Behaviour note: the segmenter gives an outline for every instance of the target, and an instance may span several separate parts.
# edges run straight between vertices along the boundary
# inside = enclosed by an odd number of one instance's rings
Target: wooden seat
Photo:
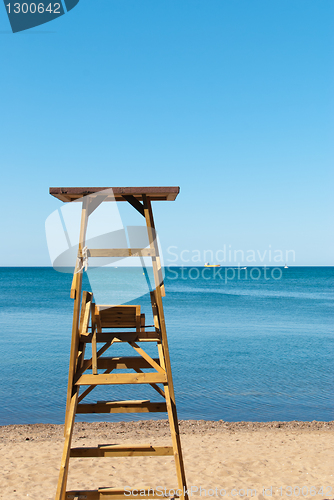
[[[140,305],[95,305],[95,318],[103,333],[104,328],[112,329],[110,328],[124,328],[128,329],[135,328],[138,332],[145,326],[145,315],[140,313]]]

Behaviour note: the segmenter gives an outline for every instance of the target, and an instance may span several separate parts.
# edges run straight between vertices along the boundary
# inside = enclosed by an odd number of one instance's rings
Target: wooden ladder
[[[150,199],[144,192],[138,197],[128,195],[122,197],[145,217],[149,242],[149,249],[119,249],[85,250],[88,256],[150,256],[152,260],[155,288],[150,294],[154,322],[154,326],[149,329],[145,325],[145,317],[140,311],[140,306],[108,305],[95,305],[92,292],[82,291],[82,268],[77,264],[72,282],[71,295],[74,300],[74,305],[65,424],[65,440],[56,495],[56,500],[79,499],[94,500],[99,499],[104,500],[132,498],[137,497],[119,488],[102,488],[90,491],[84,490],[66,491],[70,458],[83,457],[111,457],[174,456],[178,486],[170,489],[179,492],[177,496],[183,500],[188,500],[186,480],[179,431],[162,298],[165,294],[158,248]],[[71,448],[71,444],[76,414],[140,413],[141,412],[167,412],[169,421],[172,446],[153,446],[148,444],[118,445],[99,445],[95,447]],[[83,403],[84,398],[98,385],[148,384],[163,398],[163,402],[152,402],[148,400],[98,401],[94,403]],[[92,197],[83,198],[78,257],[78,263],[82,259],[89,214],[98,206]],[[129,344],[136,352],[137,356],[102,356],[108,349],[120,342]],[[139,344],[148,342],[156,342],[158,357],[152,358]],[[162,495],[151,487],[142,498],[155,498]],[[91,358],[85,358],[86,344],[91,344]],[[133,372],[121,373],[116,371],[126,369]],[[81,386],[89,386],[81,393]]]

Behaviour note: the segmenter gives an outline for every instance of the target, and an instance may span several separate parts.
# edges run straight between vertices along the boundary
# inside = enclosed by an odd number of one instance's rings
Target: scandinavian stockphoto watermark
[[[176,246],[169,246],[167,249],[167,257],[166,261],[169,279],[174,280],[180,279],[183,280],[196,280],[200,278],[206,280],[210,280],[214,279],[226,282],[234,280],[278,280],[282,278],[283,274],[282,267],[288,268],[288,264],[295,263],[295,250],[289,250],[273,249],[270,244],[267,248],[262,250],[248,249],[249,250],[235,249],[230,245],[224,244],[222,248],[215,250],[180,249]]]
[[[318,495],[331,495],[333,488],[330,486],[301,486],[297,485],[289,486],[263,486],[259,489],[247,486],[229,488],[219,487],[205,487],[193,485],[187,488],[179,489],[170,489],[159,486],[147,489],[134,489],[130,487],[124,487],[124,497],[137,497],[142,498],[155,496],[155,497],[175,499],[188,495],[190,497],[195,496],[217,498],[255,498],[258,494],[265,498],[269,498],[274,496],[291,498],[292,497],[312,497]]]
[[[199,279],[208,280],[220,280],[226,284],[230,281],[240,280],[253,280],[257,281],[263,279],[267,281],[271,279],[276,280],[280,280],[283,275],[282,269],[278,267],[269,268],[265,266],[263,267],[251,267],[249,268],[245,267],[241,268],[225,267],[216,267],[212,268],[206,267],[180,267],[182,268],[167,267],[169,280],[195,280]]]
[[[150,244],[146,225],[128,226],[124,224],[113,192],[110,188],[81,197],[69,203],[70,198],[66,198],[66,193],[60,196],[60,200],[69,202],[62,205],[60,209],[53,212],[46,220],[46,233],[50,259],[55,270],[65,273],[77,273],[85,270],[95,296],[99,294],[98,289],[105,278],[97,270],[108,267],[116,269],[132,267],[133,271],[128,278],[142,284],[139,293],[131,286],[123,290],[124,303],[142,296],[155,288],[157,276],[153,276]],[[290,263],[295,261],[295,252],[291,250],[281,250],[273,249],[270,244],[265,250],[245,250],[234,249],[230,243],[217,250],[212,250],[180,249],[176,246],[168,246],[167,251],[167,276],[169,280],[185,279],[196,280],[200,278],[204,280],[219,280],[226,283],[236,280],[280,280],[283,274],[280,262]],[[152,232],[154,247],[159,249],[159,265],[161,269],[158,276],[160,284],[164,279],[164,266],[158,237],[155,231]],[[82,218],[83,206],[87,217],[87,225]],[[112,276],[108,272],[108,280],[117,279],[117,273]],[[85,228],[84,234],[80,236],[80,227]],[[260,266],[253,265],[259,262],[264,263]]]
[[[176,246],[169,246],[167,249],[167,262],[172,265],[180,261],[184,265],[200,265],[200,263],[207,262],[215,263],[227,266],[232,265],[240,266],[245,264],[252,265],[265,263],[278,266],[281,263],[294,263],[296,259],[294,250],[273,249],[271,244],[262,250],[256,249],[249,249],[245,250],[239,249],[234,249],[232,245],[223,244],[222,248],[215,250],[180,249]]]

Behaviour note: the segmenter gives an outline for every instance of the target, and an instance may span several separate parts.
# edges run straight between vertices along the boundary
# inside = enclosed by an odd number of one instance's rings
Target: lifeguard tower
[[[65,423],[65,440],[56,495],[56,500],[75,499],[98,500],[117,500],[136,497],[127,494],[125,498],[124,489],[104,488],[89,491],[85,490],[66,491],[70,457],[110,457],[173,456],[176,468],[177,485],[171,485],[171,489],[179,489],[181,500],[187,500],[186,482],[179,431],[172,376],[162,298],[165,294],[162,272],[151,204],[152,201],[174,201],[179,193],[179,187],[114,187],[112,188],[50,188],[50,194],[66,203],[77,201],[82,201],[80,230],[77,259],[72,282],[71,293],[74,303]],[[154,280],[154,287],[150,292],[150,300],[152,309],[154,324],[150,327],[145,324],[145,317],[139,305],[106,305],[96,304],[92,293],[82,290],[83,271],[90,257],[120,257],[132,257],[151,258]],[[104,414],[142,412],[167,412],[171,436],[171,446],[157,446],[136,444],[130,445],[99,445],[95,447],[71,448],[71,444],[76,414],[100,413]],[[100,204],[107,201],[118,202],[127,202],[145,218],[149,245],[144,248],[87,248],[86,243],[87,226],[89,217]],[[109,386],[119,384],[132,384],[136,387],[141,384],[147,384],[162,397],[162,402],[155,402],[147,399],[111,401],[84,402],[85,397],[98,386]],[[118,343],[126,343],[132,347],[137,356],[102,356],[106,351]],[[152,357],[140,346],[148,342],[156,343],[157,349],[157,357]],[[155,491],[148,490],[143,498],[156,498]],[[91,344],[91,357],[85,358],[86,344]]]

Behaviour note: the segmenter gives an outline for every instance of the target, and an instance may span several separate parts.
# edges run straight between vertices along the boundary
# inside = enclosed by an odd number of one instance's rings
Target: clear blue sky
[[[81,0],[71,12],[50,23],[22,33],[12,35],[4,6],[0,6],[0,154],[2,201],[0,266],[50,265],[44,233],[45,218],[61,204],[47,193],[49,186],[84,186],[179,185],[182,191],[175,203],[155,203],[156,219],[164,250],[171,244],[181,250],[217,250],[229,245],[234,249],[263,251],[268,248],[295,251],[297,265],[334,265],[333,222],[334,1],[329,0]]]

